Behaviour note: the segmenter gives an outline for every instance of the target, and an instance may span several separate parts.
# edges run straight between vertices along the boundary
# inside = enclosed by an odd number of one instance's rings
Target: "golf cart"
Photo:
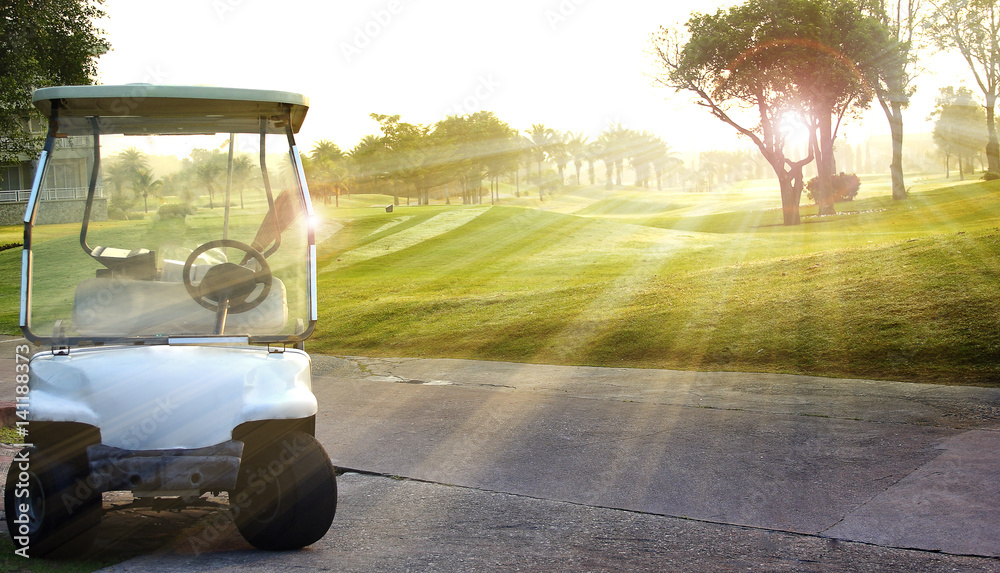
[[[300,548],[318,540],[329,530],[336,510],[336,480],[332,462],[314,437],[317,402],[311,390],[310,360],[302,347],[317,323],[316,256],[312,210],[295,138],[309,106],[302,95],[277,91],[142,85],[64,86],[36,90],[33,103],[48,119],[48,133],[37,167],[25,217],[20,324],[26,338],[42,349],[30,358],[27,388],[18,386],[19,412],[26,409],[28,446],[18,454],[5,483],[6,520],[16,548],[37,557],[53,551],[74,552],[89,546],[102,514],[102,492],[129,490],[136,501],[197,503],[204,494],[228,492],[230,510],[240,533],[255,547],[277,550]]]

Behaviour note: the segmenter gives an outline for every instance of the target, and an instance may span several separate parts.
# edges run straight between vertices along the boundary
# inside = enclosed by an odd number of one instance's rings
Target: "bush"
[[[834,196],[834,202],[852,201],[856,196],[859,190],[861,183],[859,177],[855,174],[846,174],[842,172],[832,177],[832,184]],[[814,195],[818,185],[818,177],[810,180],[806,186],[806,196],[815,203],[818,201]]]
[[[198,210],[194,207],[184,203],[163,204],[156,212],[161,220],[175,218],[185,219],[189,215],[193,215]]]
[[[1000,179],[1000,174],[991,171],[987,171],[983,173],[982,179],[986,181],[991,181],[995,180]]]
[[[113,194],[110,198],[107,203],[108,218],[112,220],[130,220],[130,212],[134,205],[134,200],[123,194]]]

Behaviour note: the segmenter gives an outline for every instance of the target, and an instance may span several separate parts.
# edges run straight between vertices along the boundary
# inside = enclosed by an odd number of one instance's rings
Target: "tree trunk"
[[[986,116],[989,138],[986,148],[988,171],[996,173],[1000,173],[1000,143],[998,140],[995,119],[995,107],[997,96],[994,94],[987,94],[986,111]]]
[[[801,191],[800,187],[798,196],[796,196],[792,178],[790,174],[781,169],[778,177],[782,203],[783,224],[787,226],[798,225],[801,223],[799,211],[799,202]]]
[[[890,166],[891,179],[892,183],[892,196],[894,200],[906,199],[907,195],[904,180],[902,161],[903,131],[903,121],[900,101],[893,101],[892,106],[891,115],[888,117],[892,141],[892,158]]]
[[[834,205],[834,194],[832,188],[832,179],[835,169],[833,158],[832,110],[828,112],[821,112],[817,117],[819,128],[819,138],[816,149],[817,173],[817,189],[816,196],[819,215],[831,215],[836,213]]]

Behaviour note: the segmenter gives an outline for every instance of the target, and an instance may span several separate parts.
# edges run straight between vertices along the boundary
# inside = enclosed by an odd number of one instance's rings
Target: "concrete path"
[[[282,571],[292,567],[349,571],[561,570],[850,571],[1000,571],[1000,390],[793,376],[550,366],[451,360],[343,358],[314,356],[314,390],[321,404],[317,434],[338,467],[354,470],[341,477],[338,516],[328,536],[306,551],[279,554],[253,551],[212,507],[176,513],[127,508],[126,501],[105,500],[116,508],[102,523],[98,546],[104,554],[149,554],[113,567],[109,571]],[[5,368],[0,400],[10,399]]]
[[[319,359],[316,392],[324,409],[319,434],[338,466],[530,497],[884,545],[965,555],[1000,556],[1000,390],[990,389],[791,376],[545,366],[452,360]]]

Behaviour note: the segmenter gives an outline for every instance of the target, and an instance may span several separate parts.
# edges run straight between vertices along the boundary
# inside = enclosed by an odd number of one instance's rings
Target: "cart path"
[[[830,571],[858,570],[959,571],[1000,571],[1000,498],[995,477],[1000,474],[1000,389],[775,375],[553,366],[459,360],[344,358],[313,355],[314,390],[319,399],[318,437],[339,467],[356,470],[341,477],[338,516],[329,534],[307,551],[277,554],[251,550],[217,508],[200,508],[160,513],[127,505],[128,500],[106,496],[107,515],[98,534],[97,554],[141,555],[109,570],[220,571],[277,571],[334,565],[340,570],[552,570],[557,568],[733,571],[753,568]],[[12,388],[4,375],[0,384],[0,400]]]
[[[336,358],[316,357],[314,389],[322,406],[318,434],[337,465],[347,468],[535,498],[878,544],[964,555],[1000,556],[1000,487],[1000,389],[790,376],[553,366],[458,360]]]

